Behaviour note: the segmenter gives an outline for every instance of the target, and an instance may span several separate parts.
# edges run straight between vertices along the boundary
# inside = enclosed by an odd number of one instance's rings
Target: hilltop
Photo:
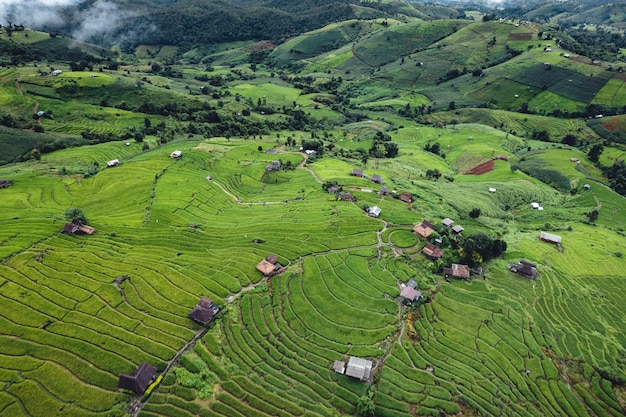
[[[3,383],[0,414],[15,416],[128,416],[261,416],[414,415],[617,416],[625,413],[626,359],[624,289],[626,90],[621,55],[606,49],[602,61],[566,48],[571,35],[557,25],[451,7],[390,2],[342,2],[336,15],[267,38],[238,33],[223,43],[206,45],[184,37],[110,48],[78,42],[63,35],[22,29],[0,34],[5,50],[0,71],[0,321],[0,379]],[[253,2],[281,22],[298,22],[304,6],[321,13],[330,2]],[[146,361],[161,377],[136,395],[118,389],[118,379]],[[363,360],[363,381],[335,371],[351,357]],[[212,306],[207,328],[187,316],[200,305]],[[176,10],[176,2],[145,2],[138,9],[159,3],[155,13]],[[192,1],[180,16],[204,17]],[[469,273],[469,279],[454,278],[459,271]]]

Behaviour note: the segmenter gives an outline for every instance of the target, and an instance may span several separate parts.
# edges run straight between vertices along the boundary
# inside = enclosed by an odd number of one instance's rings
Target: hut
[[[412,196],[411,194],[406,192],[402,192],[400,196],[400,200],[407,203],[410,203],[414,200],[412,200]]]
[[[12,182],[10,180],[6,179],[0,179],[0,189],[2,188],[6,188],[12,185]]]
[[[431,223],[425,220],[424,220],[419,224],[415,225],[413,228],[414,233],[419,236],[425,239],[427,239],[434,231],[434,225]]]
[[[462,226],[458,225],[455,226],[451,228],[451,229],[454,234],[459,235],[464,231],[464,228]]]
[[[451,227],[454,223],[454,221],[448,218],[444,218],[441,223],[445,226],[447,227]]]
[[[527,278],[534,279],[537,277],[536,265],[532,263],[528,262],[524,260],[520,260],[518,264],[512,265],[509,268],[510,271]]]
[[[120,375],[118,383],[118,389],[133,391],[136,394],[143,394],[145,391],[154,380],[157,370],[154,366],[144,362],[135,369],[132,373]]]
[[[431,243],[427,243],[425,247],[423,248],[421,252],[426,256],[432,260],[437,260],[441,258],[443,256],[444,252],[442,249],[436,246]]]
[[[363,173],[364,174],[362,169],[355,168],[351,171],[350,175],[353,176],[359,177],[363,177]]]
[[[107,162],[107,167],[114,167],[119,165],[120,163],[121,162],[117,159],[115,159]]]
[[[170,158],[172,158],[176,159],[182,157],[182,152],[178,150],[174,150],[170,155]]]
[[[374,174],[373,176],[372,174],[371,181],[372,181],[378,184],[382,184],[384,180],[380,175],[376,174]]]
[[[207,326],[215,317],[219,311],[219,307],[215,305],[211,299],[204,297],[199,300],[199,301],[195,307],[191,311],[188,315],[188,317],[197,323],[203,326]]]
[[[373,206],[368,209],[368,215],[371,217],[378,218],[381,212],[381,209],[377,206]]]
[[[409,304],[417,300],[422,296],[421,291],[417,290],[414,288],[409,286],[405,286],[402,290],[400,294],[400,298],[402,298],[404,304]]]
[[[280,272],[282,266],[278,262],[278,256],[275,254],[271,254],[264,258],[261,262],[256,265],[256,269],[261,272],[265,276],[270,277]]]
[[[389,191],[387,186],[381,186],[379,194],[384,196],[389,194]]]
[[[469,280],[470,278],[470,271],[468,265],[462,265],[453,263],[450,268],[443,268],[443,272],[447,280],[450,277]]]
[[[540,240],[550,243],[556,244],[559,245],[561,244],[561,236],[556,235],[545,232],[541,231],[543,232],[540,232]]]
[[[365,381],[369,379],[371,374],[373,362],[372,361],[364,359],[351,356],[346,367],[345,374],[352,377],[360,380]]]

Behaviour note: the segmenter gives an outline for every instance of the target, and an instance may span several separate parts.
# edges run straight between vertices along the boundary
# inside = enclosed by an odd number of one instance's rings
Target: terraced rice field
[[[141,153],[138,144],[109,143],[46,154],[41,162],[0,168],[0,177],[11,177],[15,185],[1,190],[0,245],[0,415],[33,417],[64,416],[123,416],[132,397],[116,390],[118,376],[146,360],[163,372],[178,352],[185,351],[142,405],[139,416],[260,416],[320,416],[355,415],[359,400],[372,393],[376,416],[453,415],[619,416],[624,414],[623,387],[610,381],[610,370],[623,373],[624,357],[623,257],[626,244],[611,217],[623,212],[623,198],[596,184],[587,203],[603,202],[597,227],[581,224],[569,200],[587,196],[565,196],[498,163],[486,180],[433,182],[414,174],[414,162],[429,166],[430,157],[453,176],[452,163],[466,155],[484,155],[518,145],[491,128],[466,125],[453,129],[407,128],[395,133],[406,154],[394,160],[364,167],[368,174],[380,173],[389,187],[414,193],[414,204],[354,189],[358,203],[342,202],[324,192],[317,179],[337,179],[348,187],[373,188],[371,181],[348,176],[354,163],[327,157],[300,169],[264,174],[266,165],[275,158],[298,165],[304,157],[284,149],[274,156],[257,151],[258,142],[219,139],[179,141]],[[429,260],[409,256],[422,245],[409,227],[425,218],[437,223],[444,217],[452,217],[470,233],[484,231],[509,242],[507,256],[485,266],[486,280],[477,275],[471,282],[446,282]],[[375,366],[371,384],[333,372],[332,363],[350,356],[370,358]],[[211,297],[223,310],[206,334],[186,316],[200,297]],[[536,238],[548,221],[529,209],[530,200],[561,210],[551,224],[563,238],[562,251]],[[61,235],[64,210],[80,206],[97,232],[91,236]],[[416,279],[425,301],[409,309],[398,301],[399,283]],[[508,272],[508,264],[525,258],[538,264],[540,279],[531,281]],[[267,280],[255,269],[256,262],[275,252],[286,271]],[[86,179],[79,174],[60,174],[62,166],[75,171],[117,157],[122,163]],[[438,140],[451,156],[442,159],[422,150],[423,144]],[[372,219],[362,212],[363,203],[382,207],[381,219]],[[481,207],[482,217],[471,221],[465,214],[473,207]],[[184,152],[180,160],[168,158],[173,149]],[[261,142],[264,149],[274,145],[274,138]],[[196,345],[186,346],[195,336],[201,337]]]

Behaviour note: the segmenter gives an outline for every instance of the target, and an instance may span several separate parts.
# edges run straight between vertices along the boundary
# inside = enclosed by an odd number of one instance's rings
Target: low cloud
[[[94,41],[110,43],[117,43],[124,39],[115,39],[113,36],[127,19],[137,15],[135,12],[121,9],[117,4],[109,0],[98,0],[86,7],[80,8],[72,8],[86,2],[83,0],[0,0],[0,23],[4,25],[9,22],[35,29],[58,27],[75,39],[82,41]],[[66,21],[61,14],[61,10],[70,11],[71,21]],[[131,36],[131,31],[127,31],[123,38]]]
[[[61,8],[78,4],[81,0],[34,0],[26,2],[23,0],[0,0],[0,23],[5,24],[9,22],[35,28],[47,25],[57,25],[62,23],[62,20],[58,13]]]

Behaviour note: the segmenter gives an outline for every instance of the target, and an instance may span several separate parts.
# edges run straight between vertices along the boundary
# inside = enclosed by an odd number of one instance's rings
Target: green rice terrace
[[[168,63],[127,55],[119,55],[120,66],[100,62],[79,71],[66,62],[24,62],[0,69],[0,351],[0,416],[156,417],[517,416],[623,416],[626,412],[626,209],[624,182],[624,76],[607,66],[569,61],[560,50],[546,51],[539,26],[451,19],[429,22],[379,19],[335,24],[291,39],[268,53],[264,62],[248,61],[252,43],[218,51],[202,66],[189,55],[177,62],[175,49],[144,45],[138,50],[162,50]],[[188,318],[198,308],[208,317]]]

